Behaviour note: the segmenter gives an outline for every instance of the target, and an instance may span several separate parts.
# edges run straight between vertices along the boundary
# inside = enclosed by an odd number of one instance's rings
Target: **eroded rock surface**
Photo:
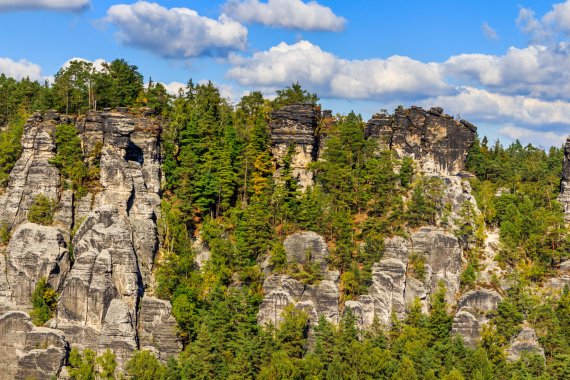
[[[26,313],[14,311],[0,316],[0,360],[3,366],[1,377],[7,379],[50,379],[58,375],[65,362],[69,348],[61,331],[42,327],[36,327],[31,323],[30,318]]]
[[[272,119],[270,123],[272,147],[272,154],[276,158],[278,169],[276,173],[277,177],[279,176],[279,168],[282,167],[284,158],[287,154],[291,146],[293,150],[291,166],[292,166],[292,175],[299,179],[299,187],[303,189],[313,184],[313,174],[307,169],[307,165],[311,162],[316,160],[318,156],[319,142],[317,131],[320,118],[320,111],[314,106],[310,104],[295,104],[291,105],[286,105],[272,113]]]
[[[373,265],[372,273],[373,283],[369,289],[368,294],[360,296],[354,301],[346,302],[345,307],[352,310],[360,327],[370,326],[376,316],[381,324],[389,326],[392,313],[400,318],[404,317],[408,306],[417,298],[421,300],[426,311],[429,300],[429,296],[437,287],[440,280],[446,284],[448,302],[453,302],[455,294],[459,288],[459,280],[463,263],[462,252],[456,237],[441,229],[433,227],[425,227],[412,233],[409,240],[398,237],[386,239],[385,244],[385,251],[382,259]],[[424,263],[422,273],[413,268],[420,261]]]
[[[464,170],[464,162],[468,152],[474,141],[477,127],[464,120],[457,120],[449,115],[443,113],[443,109],[436,107],[426,110],[414,106],[408,109],[397,108],[393,115],[382,113],[374,115],[367,125],[366,132],[367,136],[378,140],[381,148],[394,150],[401,157],[409,156],[413,158],[422,164],[422,168],[427,172],[435,172],[443,174],[455,174]]]
[[[24,309],[30,308],[31,296],[40,278],[45,278],[54,289],[60,290],[71,265],[68,249],[62,233],[55,227],[39,225],[27,222],[18,226],[14,232],[6,251],[6,256],[2,258],[2,275],[0,279],[0,304],[3,308]]]
[[[510,341],[509,347],[507,350],[507,360],[511,361],[515,361],[521,358],[524,353],[535,354],[545,358],[544,349],[540,345],[535,330],[527,326],[523,326],[519,334]]]
[[[34,115],[27,123],[22,139],[23,153],[11,174],[8,189],[0,198],[0,221],[12,227],[12,236],[0,260],[0,310],[7,312],[0,319],[3,349],[11,354],[0,355],[0,363],[12,366],[11,378],[48,378],[59,372],[67,357],[69,343],[81,349],[89,348],[101,353],[109,348],[116,353],[120,369],[135,349],[145,348],[160,353],[161,359],[176,354],[181,348],[169,303],[149,297],[153,280],[152,271],[158,246],[157,220],[160,212],[160,120],[124,110],[116,111],[90,112],[75,123],[87,160],[99,160],[100,183],[90,185],[91,192],[79,199],[72,191],[63,189],[58,170],[48,162],[55,154],[54,132],[58,124],[76,122],[52,112]],[[29,310],[30,298],[38,280],[43,277],[60,294],[56,316],[50,323],[55,330],[32,327],[28,315],[8,310]],[[25,221],[30,204],[39,193],[58,201],[53,226],[41,226]],[[24,345],[35,336],[46,331],[57,335],[63,343],[53,347],[42,343],[33,349]],[[68,248],[73,245],[74,261],[72,267]]]
[[[329,252],[324,238],[316,233],[309,231],[289,235],[284,242],[288,264],[316,264],[320,269],[322,279],[314,284],[305,284],[286,274],[269,274],[266,278],[263,285],[265,297],[260,307],[258,318],[260,324],[270,323],[276,326],[282,322],[282,312],[289,305],[305,310],[309,316],[311,325],[317,325],[319,316],[324,316],[329,322],[338,323],[339,317],[339,292],[338,288],[339,276],[338,271],[329,271],[327,265]]]
[[[561,183],[560,194],[558,200],[563,204],[565,213],[565,218],[566,222],[570,222],[570,136],[566,141],[564,148],[564,155],[562,176]]]
[[[452,334],[456,334],[462,336],[465,343],[471,347],[475,347],[480,339],[483,325],[489,321],[488,312],[496,310],[498,305],[502,298],[496,291],[487,289],[476,289],[465,293],[460,299],[457,304],[457,311],[454,317],[452,325]]]
[[[54,135],[57,125],[72,121],[57,114],[50,113],[42,114],[36,113],[27,121],[21,143],[23,149],[20,157],[12,171],[6,192],[0,198],[0,224],[6,223],[13,228],[26,219],[28,211],[35,198],[40,194],[54,200],[59,199],[60,177],[58,169],[48,162],[55,156],[55,146]]]

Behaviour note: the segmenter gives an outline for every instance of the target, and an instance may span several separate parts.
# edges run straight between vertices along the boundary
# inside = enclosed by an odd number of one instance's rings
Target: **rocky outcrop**
[[[63,234],[54,227],[37,225],[33,223],[23,223],[16,228],[6,250],[6,256],[1,259],[2,276],[0,276],[0,305],[5,309],[29,309],[31,302],[31,296],[39,280],[44,277],[54,289],[60,290],[71,263],[69,254]]]
[[[453,302],[455,294],[459,289],[459,280],[463,262],[461,249],[457,238],[441,229],[433,227],[425,227],[411,234],[409,241],[398,236],[385,240],[385,251],[382,259],[372,267],[373,282],[367,294],[359,296],[356,300],[345,302],[345,308],[352,310],[360,327],[370,326],[376,317],[385,327],[390,325],[392,312],[399,318],[404,318],[408,306],[417,298],[421,300],[426,311],[429,300],[429,296],[437,287],[439,282],[443,281],[446,286],[448,302]],[[417,268],[422,267],[421,271]]]
[[[566,222],[570,222],[570,136],[566,141],[564,148],[564,155],[562,175],[560,193],[558,199],[562,204],[564,208],[565,214],[565,218]]]
[[[57,330],[41,327],[36,327],[32,324],[28,315],[22,312],[13,311],[0,316],[0,360],[3,365],[1,378],[10,379],[50,379],[58,375],[65,362],[69,348],[62,333]]]
[[[176,355],[181,351],[182,347],[181,343],[177,336],[177,324],[172,314],[172,308],[169,302],[150,297],[143,297],[141,301],[138,328],[139,345],[141,349],[151,350],[155,352],[159,358],[164,359]]]
[[[377,139],[381,148],[394,150],[401,157],[410,156],[419,162],[426,173],[455,174],[461,172],[464,168],[464,162],[468,152],[474,141],[476,133],[476,127],[467,121],[463,120],[457,120],[443,112],[442,108],[434,107],[427,111],[419,107],[413,107],[406,109],[402,107],[396,109],[393,115],[383,113],[375,114],[366,126],[366,135],[371,138]]]
[[[291,160],[292,175],[298,179],[299,187],[303,189],[313,184],[313,173],[307,169],[307,165],[311,162],[316,160],[318,156],[319,143],[318,128],[320,117],[320,111],[314,105],[308,104],[294,104],[292,105],[286,105],[272,113],[270,123],[272,147],[272,153],[276,160],[277,164],[277,169],[276,176],[279,177],[280,171],[283,165],[283,160],[287,155],[290,148],[293,149]]]
[[[485,289],[472,290],[464,294],[457,303],[457,312],[454,317],[452,325],[452,334],[461,336],[466,344],[471,347],[475,347],[480,339],[483,325],[489,321],[488,314],[491,311],[496,310],[498,305],[502,298],[496,291]]]
[[[258,313],[258,323],[263,324],[270,323],[277,326],[283,321],[282,313],[289,304],[308,313],[311,325],[317,325],[319,316],[324,316],[329,322],[338,323],[339,317],[339,292],[338,288],[339,276],[338,271],[329,271],[327,265],[329,252],[324,238],[313,232],[308,231],[293,234],[287,237],[284,242],[288,265],[308,265],[315,264],[319,269],[322,279],[312,284],[305,284],[289,275],[285,274],[268,274],[263,285],[265,296]]]
[[[520,359],[524,353],[533,354],[540,356],[544,359],[545,357],[544,349],[540,345],[537,338],[535,330],[527,326],[523,326],[523,327],[517,336],[513,337],[510,342],[509,347],[507,350],[507,360],[512,361],[516,361]]]
[[[2,340],[6,352],[18,352],[17,360],[8,355],[0,356],[0,363],[13,365],[14,376],[48,378],[59,371],[67,356],[67,348],[41,347],[41,351],[19,347],[36,332],[44,330],[32,326],[27,315],[7,310],[27,310],[30,306],[30,297],[39,279],[45,277],[50,285],[60,294],[55,317],[49,324],[54,330],[47,329],[60,337],[63,345],[70,344],[81,349],[89,348],[101,353],[108,348],[115,351],[120,369],[134,350],[142,348],[154,350],[163,360],[181,350],[169,303],[151,297],[153,280],[152,271],[158,246],[157,220],[160,212],[160,120],[123,110],[117,111],[90,112],[75,123],[87,159],[99,162],[100,182],[90,185],[91,192],[79,199],[71,190],[63,190],[58,170],[48,162],[55,156],[54,132],[58,124],[76,122],[53,113],[35,114],[27,123],[22,139],[23,153],[11,174],[8,189],[0,199],[0,220],[12,227],[12,236],[4,255],[0,255],[0,308],[8,313],[1,317],[11,321],[18,315],[18,323],[4,323],[1,331],[7,338]],[[37,194],[43,194],[57,201],[54,226],[42,226],[25,222],[29,206]],[[73,247],[74,260],[71,264],[69,246]],[[46,367],[47,360],[54,370]]]
[[[48,162],[55,156],[55,145],[54,136],[56,125],[71,122],[71,119],[61,117],[55,113],[48,112],[44,114],[35,113],[27,122],[21,142],[23,150],[21,156],[12,171],[6,192],[0,198],[0,224],[6,223],[13,228],[26,219],[28,211],[35,198],[40,194],[55,200],[59,199],[60,177],[58,169]]]

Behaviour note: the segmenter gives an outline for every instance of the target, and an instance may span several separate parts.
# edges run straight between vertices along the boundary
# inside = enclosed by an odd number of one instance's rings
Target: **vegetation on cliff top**
[[[301,229],[313,230],[325,236],[331,247],[331,267],[341,271],[342,300],[350,300],[365,292],[371,281],[371,265],[382,256],[384,237],[406,234],[409,229],[436,224],[446,228],[447,205],[442,204],[442,182],[416,174],[411,159],[397,160],[390,151],[380,151],[373,141],[365,138],[362,118],[354,112],[340,117],[328,128],[324,160],[314,163],[315,185],[301,194],[286,157],[280,181],[274,181],[268,126],[270,111],[287,103],[318,103],[318,97],[295,84],[278,92],[276,100],[268,101],[257,91],[243,97],[237,105],[231,106],[212,83],[194,84],[191,80],[176,98],[169,97],[162,85],[150,82],[146,88],[137,67],[117,59],[98,72],[86,62],[73,62],[58,73],[52,87],[24,80],[18,82],[0,75],[0,125],[9,127],[0,133],[0,187],[19,155],[19,140],[25,113],[52,108],[65,113],[83,113],[96,107],[153,106],[169,122],[162,136],[165,185],[160,229],[162,234],[161,263],[157,272],[157,295],[171,301],[185,347],[179,358],[163,365],[147,353],[135,354],[125,369],[132,378],[331,379],[345,378],[474,379],[567,378],[570,374],[570,292],[566,289],[558,299],[540,297],[532,290],[552,272],[568,252],[562,209],[556,201],[562,161],[562,149],[543,150],[517,142],[505,148],[498,143],[489,148],[487,140],[476,141],[467,159],[467,168],[477,176],[471,181],[483,216],[480,221],[465,204],[458,233],[470,259],[462,278],[463,287],[472,286],[477,280],[485,227],[499,229],[501,244],[499,263],[513,272],[512,284],[475,350],[451,335],[451,317],[440,287],[432,296],[429,312],[423,313],[419,301],[410,305],[406,319],[395,319],[388,330],[375,323],[368,331],[357,331],[354,317],[348,312],[337,327],[321,318],[311,339],[308,335],[308,316],[299,310],[288,309],[280,326],[258,326],[256,316],[262,297],[263,274],[259,262],[269,256],[276,269],[296,275],[306,282],[320,281],[310,268],[292,268],[285,264],[282,242],[286,235]],[[58,149],[54,161],[75,191],[81,191],[90,170],[76,163],[83,160],[75,130],[61,125],[56,133]],[[529,354],[513,364],[505,361],[505,349],[510,339],[520,330],[523,319],[536,329],[547,360]],[[92,378],[98,370],[101,376],[112,378],[114,358],[108,355],[100,360],[87,350],[82,355],[73,351],[69,361],[73,378]],[[191,239],[199,234],[211,252],[211,259],[198,271]],[[47,292],[43,288],[36,298],[42,321],[50,314],[40,300]],[[413,260],[413,275],[422,278],[422,257]]]

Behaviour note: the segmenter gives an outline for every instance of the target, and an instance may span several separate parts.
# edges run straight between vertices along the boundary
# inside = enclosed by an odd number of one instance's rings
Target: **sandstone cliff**
[[[379,148],[393,150],[399,158],[410,157],[414,159],[420,172],[427,177],[436,177],[442,181],[444,202],[450,206],[450,224],[447,228],[431,226],[409,231],[409,238],[394,237],[386,239],[382,259],[374,264],[372,270],[372,283],[367,293],[342,304],[340,300],[339,272],[329,270],[327,263],[328,249],[324,238],[312,232],[300,232],[287,237],[284,242],[288,262],[303,263],[305,250],[309,248],[311,260],[320,265],[322,280],[307,286],[288,275],[271,273],[270,268],[266,267],[267,274],[264,284],[265,299],[261,305],[258,317],[260,323],[280,324],[281,313],[288,304],[308,312],[311,325],[315,325],[321,315],[335,324],[346,310],[352,310],[360,327],[370,326],[375,319],[386,326],[390,325],[392,314],[402,319],[413,300],[419,298],[427,312],[430,297],[441,280],[446,284],[448,302],[454,306],[460,294],[460,276],[466,264],[462,244],[453,233],[463,202],[469,202],[478,214],[477,205],[468,182],[462,174],[465,158],[475,138],[476,128],[466,120],[457,121],[437,107],[427,111],[415,106],[409,109],[398,108],[393,115],[377,114],[366,125],[366,138],[377,140]],[[319,115],[310,105],[292,105],[274,113],[271,127],[274,155],[279,162],[284,156],[289,146],[294,146],[293,168],[303,187],[313,185],[312,176],[306,165],[318,158],[325,135],[318,127],[320,118],[333,122],[330,113]],[[461,318],[468,312],[470,303],[466,301],[459,308],[460,312],[453,331],[475,341],[478,337],[483,320],[478,320],[467,327]],[[425,263],[425,272],[421,277],[414,273],[412,260],[420,256]]]
[[[7,352],[16,352],[17,358],[3,354],[0,362],[10,367],[14,378],[48,378],[58,374],[66,360],[69,347],[90,348],[100,353],[109,348],[115,351],[120,368],[135,349],[153,349],[162,358],[177,354],[181,349],[169,303],[151,297],[152,272],[158,247],[157,219],[159,215],[161,170],[160,147],[161,126],[158,119],[124,110],[92,112],[75,120],[52,113],[36,114],[28,120],[22,140],[24,150],[11,175],[8,188],[0,198],[0,220],[10,226],[13,234],[0,261],[4,275],[0,279],[0,307],[8,313],[1,317],[0,341]],[[63,190],[59,170],[49,162],[55,155],[54,131],[58,124],[74,123],[82,142],[85,157],[92,157],[95,150],[100,150],[100,180],[85,197],[79,198],[70,190]],[[33,327],[24,311],[29,311],[31,294],[40,278],[46,278],[49,284],[60,294],[55,318],[48,322],[51,329]],[[53,226],[42,226],[25,221],[34,198],[40,193],[58,202]],[[48,338],[45,350],[30,350],[33,340]]]

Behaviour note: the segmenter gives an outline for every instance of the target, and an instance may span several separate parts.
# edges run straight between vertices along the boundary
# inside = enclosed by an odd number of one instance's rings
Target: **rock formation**
[[[559,200],[564,207],[565,214],[565,218],[566,222],[570,222],[570,136],[566,141],[564,148],[564,156],[562,176]]]
[[[43,327],[35,327],[26,313],[13,311],[0,316],[0,361],[3,366],[1,377],[7,379],[49,379],[59,374],[65,362],[69,348],[61,331]]]
[[[432,227],[426,227],[412,233],[409,240],[398,237],[386,239],[385,244],[385,251],[381,260],[373,265],[373,284],[369,289],[368,294],[359,296],[357,300],[345,302],[345,307],[352,310],[357,319],[358,326],[365,327],[371,325],[375,317],[385,326],[389,326],[392,313],[402,319],[405,315],[407,308],[416,297],[422,301],[426,310],[430,295],[437,287],[440,280],[446,284],[448,302],[453,302],[454,296],[459,289],[459,280],[463,263],[462,252],[456,237],[438,228]],[[423,273],[419,273],[413,269],[419,259],[424,263]]]
[[[456,174],[464,170],[464,162],[468,152],[475,139],[476,127],[464,119],[459,121],[444,113],[442,108],[434,107],[427,111],[419,107],[414,106],[409,109],[397,108],[393,116],[383,113],[375,114],[367,124],[366,133],[368,137],[377,139],[381,148],[394,150],[401,157],[408,156],[418,161],[427,173]]]
[[[498,305],[502,298],[496,291],[485,289],[472,290],[464,294],[457,303],[457,311],[454,317],[452,325],[452,334],[456,334],[462,336],[465,342],[468,346],[475,347],[481,335],[483,325],[489,321],[488,316],[488,312],[496,310]]]
[[[507,350],[507,360],[512,361],[516,361],[522,357],[523,353],[534,354],[540,356],[544,359],[545,358],[544,349],[540,345],[535,330],[527,326],[523,326],[523,327],[517,336],[513,337],[510,342],[509,347]]]
[[[303,189],[313,184],[313,174],[307,169],[307,165],[311,162],[316,160],[318,156],[319,143],[318,128],[320,117],[320,111],[314,105],[308,104],[295,104],[291,105],[286,105],[272,113],[270,125],[271,130],[272,152],[277,161],[277,170],[276,174],[279,178],[280,169],[283,165],[283,160],[286,156],[290,148],[293,149],[291,166],[293,176],[298,178],[300,188]]]
[[[279,325],[282,321],[282,312],[289,305],[305,310],[309,316],[311,325],[317,325],[319,316],[324,316],[329,322],[338,323],[339,317],[339,292],[338,288],[339,276],[338,271],[329,271],[327,264],[329,252],[324,238],[316,233],[308,231],[293,234],[287,237],[284,242],[288,265],[306,265],[317,264],[322,279],[313,284],[304,284],[287,274],[273,274],[269,272],[265,279],[263,286],[265,297],[259,309],[258,320],[259,324],[268,324]]]
[[[169,303],[152,297],[152,271],[158,246],[157,220],[160,212],[160,123],[158,119],[122,110],[116,111],[91,112],[75,121],[51,112],[35,115],[28,120],[22,139],[23,152],[10,176],[9,188],[0,198],[0,221],[12,227],[12,236],[0,263],[4,275],[0,277],[0,310],[7,312],[0,319],[0,340],[4,351],[11,353],[0,356],[0,362],[11,367],[15,378],[48,378],[59,373],[66,360],[69,347],[90,348],[100,353],[109,348],[115,351],[120,369],[135,349],[154,350],[163,359],[178,353],[181,348]],[[48,162],[55,154],[54,132],[59,123],[74,123],[82,142],[85,157],[100,160],[100,180],[85,197],[79,198],[70,190],[62,190],[59,170]],[[29,311],[31,294],[40,278],[45,278],[59,294],[56,317],[48,323],[53,329],[34,327],[24,311]],[[54,217],[54,226],[43,226],[25,222],[29,206],[39,193],[57,201],[57,211]],[[30,348],[34,341],[45,335],[47,343],[35,343],[40,349]],[[70,258],[69,247],[73,247],[73,264]]]

